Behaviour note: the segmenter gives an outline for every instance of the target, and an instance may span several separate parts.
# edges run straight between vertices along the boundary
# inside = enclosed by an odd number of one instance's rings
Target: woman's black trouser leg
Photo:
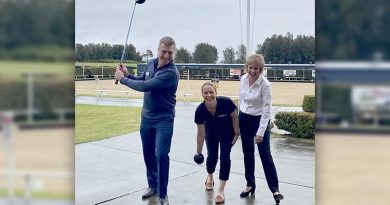
[[[270,148],[270,131],[267,129],[265,132],[263,139],[263,142],[262,142],[257,145],[263,168],[268,186],[270,190],[272,193],[280,191],[277,189],[279,188],[278,183],[278,178],[276,168],[273,161]]]
[[[222,180],[226,181],[230,178],[229,177],[231,166],[230,152],[231,152],[233,138],[233,134],[227,134],[229,135],[225,135],[221,136],[220,143],[220,166],[219,179]]]
[[[254,173],[255,169],[254,146],[254,137],[256,134],[259,124],[260,117],[251,116],[244,113],[240,112],[239,117],[239,121],[240,131],[242,143],[242,148],[244,156],[245,176],[247,182],[247,186],[250,187],[254,187],[256,186]]]
[[[213,174],[215,171],[216,166],[218,158],[218,143],[219,143],[218,139],[214,136],[206,134],[205,141],[206,141],[207,153],[206,165],[207,171],[209,174]]]

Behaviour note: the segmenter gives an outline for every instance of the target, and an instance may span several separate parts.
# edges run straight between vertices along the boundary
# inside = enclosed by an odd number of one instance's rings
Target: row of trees
[[[194,52],[191,54],[186,48],[180,47],[177,51],[175,61],[179,63],[216,63],[218,59],[218,52],[216,47],[207,43],[200,43],[195,46]],[[221,62],[229,64],[240,63],[244,63],[245,61],[246,49],[244,45],[239,45],[236,53],[231,46],[226,48],[223,52],[223,58]]]
[[[315,62],[315,38],[311,36],[298,35],[295,39],[292,34],[288,33],[284,36],[280,35],[274,35],[268,38],[261,44],[257,45],[256,53],[264,54],[267,63],[273,63],[277,64],[286,63],[299,63],[306,64]],[[110,45],[106,43],[98,44],[93,44],[91,43],[86,45],[76,44],[76,61],[90,61],[108,59],[117,60],[121,58],[123,47],[123,45]],[[180,63],[216,63],[218,60],[218,52],[216,46],[206,43],[200,43],[196,45],[193,53],[181,46],[177,51],[175,59],[175,62]],[[231,46],[229,46],[223,50],[223,56],[222,63],[232,64],[236,63],[240,64],[245,63],[246,49],[245,45],[239,45],[236,50]],[[146,54],[141,55],[131,43],[126,49],[126,60],[142,61],[142,57],[149,59],[149,57],[153,57],[153,53],[149,50],[147,50]]]
[[[117,60],[121,59],[121,58],[123,51],[124,46],[119,44],[111,45],[106,43],[98,44],[91,43],[84,45],[80,44],[76,44],[75,47],[75,55],[76,61],[86,61],[107,60]],[[141,61],[142,59],[140,52],[137,52],[135,46],[131,44],[129,44],[126,48],[125,55],[125,59],[128,60]],[[150,57],[153,57],[152,53],[150,52],[152,56]]]
[[[66,1],[62,0],[30,0],[28,1],[2,0],[0,2],[0,48],[5,49],[15,49],[21,47],[39,46],[40,47],[48,45],[51,46],[69,47],[71,48],[74,43],[74,21],[75,17],[74,8],[74,0],[70,0]]]
[[[291,33],[287,33],[285,36],[279,35],[273,35],[272,37],[268,38],[261,44],[257,45],[256,53],[260,53],[264,55],[267,62],[278,63],[303,63],[301,64],[314,63],[315,61],[315,38],[312,36],[298,35],[294,38]]]
[[[195,45],[195,48],[193,53],[182,47],[180,47],[177,51],[175,59],[175,62],[180,63],[216,63],[218,59],[218,52],[216,47],[207,43],[200,43]]]
[[[266,38],[262,44],[258,44],[257,47],[256,53],[263,54],[268,63],[282,64],[285,63],[300,63],[302,64],[315,63],[315,38],[312,36],[298,35],[294,38],[292,34],[288,33],[284,36],[280,35],[273,35],[272,37]],[[218,59],[218,53],[215,46],[205,43],[200,43],[195,46],[194,53],[191,54],[188,50],[182,47],[178,49],[175,61],[179,63],[216,63]],[[236,50],[231,46],[229,46],[223,50],[223,56],[222,63],[232,64],[236,63],[240,64],[245,63],[246,49],[245,45],[239,45]]]
[[[317,41],[317,49],[316,54],[318,60],[338,60],[342,61],[349,60],[355,60],[359,61],[366,60],[371,60],[379,57],[389,61],[390,55],[390,28],[389,1],[385,0],[376,0],[371,3],[365,1],[345,0],[341,1],[337,0],[327,0],[325,1],[316,1],[316,11],[315,26]]]
[[[58,61],[73,61],[73,49],[75,37],[74,36],[75,21],[74,0],[16,0],[0,0],[0,59],[29,60]]]

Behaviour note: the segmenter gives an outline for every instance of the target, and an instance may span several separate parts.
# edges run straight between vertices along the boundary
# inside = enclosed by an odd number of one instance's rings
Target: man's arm
[[[145,75],[146,69],[141,76],[134,76],[134,75],[129,73],[127,67],[122,64],[120,64],[118,65],[117,66],[116,70],[121,70],[123,73],[125,78],[126,77],[130,79],[137,80],[145,80]]]
[[[137,91],[144,92],[155,91],[164,89],[177,83],[177,78],[176,73],[175,73],[171,71],[166,71],[162,73],[151,79],[147,80],[134,80],[124,77],[120,79],[121,84],[128,86],[128,87]]]
[[[127,76],[127,78],[134,80],[145,80],[145,72],[142,72],[144,73],[140,76],[134,76],[133,74],[129,73]]]

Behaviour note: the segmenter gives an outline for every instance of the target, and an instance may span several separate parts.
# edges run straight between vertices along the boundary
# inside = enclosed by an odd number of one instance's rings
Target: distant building
[[[189,79],[206,79],[235,80],[239,80],[240,76],[245,73],[244,64],[185,64],[177,63],[176,65],[179,71],[181,79],[187,79],[189,76]],[[315,64],[265,64],[266,73],[265,71],[264,74],[270,81],[290,81],[311,82],[315,82]],[[142,63],[137,65],[137,73],[140,75],[145,71],[146,67],[146,63]]]
[[[338,130],[355,130],[378,131],[390,131],[390,63],[361,62],[355,63],[346,62],[344,63],[324,62],[322,63],[317,63],[316,95],[317,100],[316,109],[316,129],[323,130],[335,129]]]

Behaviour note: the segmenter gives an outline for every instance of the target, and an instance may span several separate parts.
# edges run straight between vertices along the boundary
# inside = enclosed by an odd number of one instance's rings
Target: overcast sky
[[[247,0],[146,0],[145,4],[137,4],[132,24],[128,42],[134,45],[139,52],[144,53],[149,48],[155,56],[159,39],[164,36],[170,36],[174,38],[178,48],[182,46],[193,53],[196,43],[208,43],[214,45],[218,50],[219,57],[218,61],[222,61],[222,50],[231,45],[236,51],[239,44],[246,44],[246,38]],[[97,43],[124,44],[130,19],[134,4],[134,0],[76,0],[76,43]],[[299,34],[315,36],[315,0],[257,0],[254,8],[255,0],[251,0],[251,19],[253,15],[255,9],[254,32],[251,53],[255,51],[258,44],[262,43],[266,38],[276,34],[285,35],[288,31],[295,36]],[[239,2],[241,1],[242,36],[241,30]]]

